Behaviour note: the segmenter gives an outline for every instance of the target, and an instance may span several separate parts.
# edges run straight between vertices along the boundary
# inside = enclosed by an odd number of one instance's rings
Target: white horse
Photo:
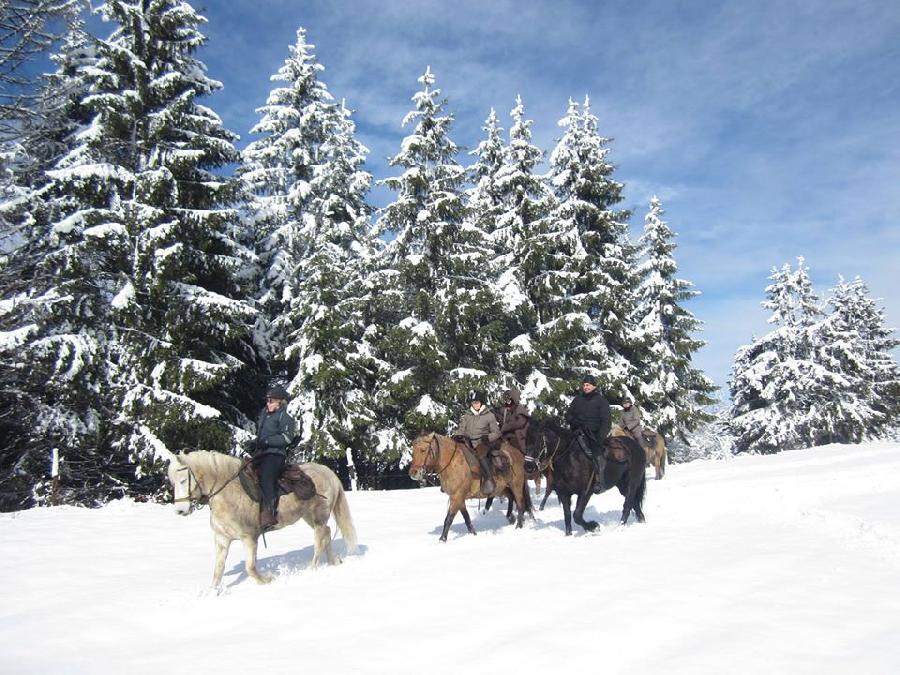
[[[245,546],[247,574],[261,583],[268,583],[272,577],[259,573],[256,567],[258,538],[262,533],[259,521],[259,504],[251,500],[241,486],[238,477],[242,460],[225,454],[207,451],[196,451],[171,456],[167,475],[174,489],[176,513],[187,515],[202,503],[208,503],[216,550],[212,586],[216,588],[220,587],[227,555],[231,542],[239,538]],[[346,496],[339,479],[328,467],[312,463],[302,465],[304,471],[315,483],[317,495],[307,500],[301,500],[294,494],[284,495],[279,499],[276,530],[289,525],[302,518],[314,529],[314,554],[311,566],[317,566],[323,551],[330,565],[341,562],[331,548],[331,531],[328,524],[332,512],[343,535],[347,553],[354,553],[357,543],[357,537]]]

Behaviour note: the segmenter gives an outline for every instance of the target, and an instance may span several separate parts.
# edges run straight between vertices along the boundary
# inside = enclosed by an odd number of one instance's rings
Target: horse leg
[[[487,497],[484,508],[484,513],[488,513],[489,512],[493,502],[493,495]]]
[[[557,495],[562,505],[564,514],[565,533],[567,537],[572,535],[572,528],[571,521],[572,523],[571,504],[571,494],[566,492],[562,493],[557,488]]]
[[[476,535],[477,533],[471,521],[470,516],[464,503],[463,504],[460,510],[462,514],[463,518],[468,530],[471,534]]]
[[[331,531],[329,525],[325,524],[323,525],[316,525],[314,528],[314,554],[311,565],[314,568],[318,566],[322,553],[325,553],[327,562],[332,565],[336,564],[339,560],[335,555],[331,546]]]
[[[214,534],[215,550],[215,558],[214,571],[212,583],[213,588],[220,588],[226,560],[232,539],[223,534],[217,533]]]
[[[584,512],[592,494],[590,486],[583,491],[583,492],[578,495],[575,510],[573,515],[575,522],[587,531],[593,531],[597,528],[598,524],[596,521],[585,521],[583,517]]]
[[[254,536],[246,536],[241,538],[245,549],[246,560],[245,567],[248,575],[254,579],[259,583],[264,584],[268,583],[272,581],[272,577],[268,575],[263,575],[258,572],[257,567],[257,559],[258,539]]]
[[[447,535],[450,527],[457,513],[460,509],[460,504],[458,504],[456,499],[451,499],[444,522],[442,531],[439,540],[443,542],[447,542]],[[464,519],[467,517],[464,514]]]

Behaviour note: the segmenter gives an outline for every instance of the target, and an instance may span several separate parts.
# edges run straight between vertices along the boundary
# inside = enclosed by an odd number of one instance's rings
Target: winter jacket
[[[642,427],[640,410],[636,404],[632,403],[630,409],[623,409],[620,421],[622,428],[629,432],[635,439],[640,439],[643,432]]]
[[[520,404],[521,395],[518,389],[512,388],[503,394],[502,400],[511,399],[512,403],[503,407],[495,412],[500,429],[501,435],[524,453],[526,449],[527,432],[530,421],[530,415],[526,407]]]
[[[500,438],[500,430],[496,418],[486,406],[482,406],[478,411],[470,408],[462,417],[455,433],[466,437],[475,445],[479,443],[484,435],[489,441],[494,441]]]
[[[589,433],[597,443],[601,443],[608,435],[611,427],[611,413],[609,403],[599,390],[595,389],[587,395],[582,390],[573,398],[566,415],[566,419],[573,430],[583,430]]]
[[[295,434],[295,421],[283,406],[282,407],[270,414],[264,407],[260,413],[257,423],[257,440],[262,442],[265,447],[260,449],[258,444],[256,455],[274,453],[286,455],[288,445],[293,441]]]

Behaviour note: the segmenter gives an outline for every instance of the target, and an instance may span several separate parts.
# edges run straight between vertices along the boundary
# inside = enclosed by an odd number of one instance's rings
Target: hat
[[[623,404],[626,402],[633,403],[633,399],[630,396],[626,395],[625,395],[622,400]]]
[[[596,387],[597,385],[597,380],[595,376],[591,374],[585,374],[581,380],[582,384],[587,383],[592,385]]]
[[[269,398],[288,401],[290,397],[288,393],[283,386],[279,385],[272,385],[267,389],[266,393],[266,397]]]
[[[476,390],[471,392],[469,399],[470,402],[478,401],[484,404],[487,402],[486,399],[485,392]]]

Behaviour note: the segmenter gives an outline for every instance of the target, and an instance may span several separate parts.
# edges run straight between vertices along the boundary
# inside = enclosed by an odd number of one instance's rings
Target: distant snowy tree
[[[732,399],[731,426],[736,438],[736,451],[742,452],[767,453],[812,446],[819,442],[821,421],[829,402],[849,383],[841,374],[824,366],[818,359],[818,326],[822,313],[802,256],[795,271],[787,264],[779,270],[773,269],[763,306],[772,312],[769,322],[778,325],[776,329],[738,350],[732,370],[730,386]]]
[[[717,388],[712,381],[692,365],[692,355],[706,343],[691,337],[703,324],[682,306],[683,302],[699,295],[690,282],[676,278],[677,264],[673,255],[676,247],[674,234],[662,218],[664,212],[658,198],[654,196],[650,202],[650,209],[645,218],[644,232],[638,242],[639,254],[644,261],[636,268],[640,283],[637,289],[637,306],[634,316],[646,350],[641,356],[637,398],[647,417],[647,423],[665,435],[683,435],[703,422],[711,421],[712,416],[703,409],[715,401],[710,395]]]
[[[817,359],[830,371],[840,374],[844,383],[825,400],[819,410],[816,443],[845,442],[860,442],[885,436],[897,422],[900,397],[900,372],[890,351],[900,345],[900,341],[891,337],[893,331],[885,327],[883,312],[869,295],[868,288],[859,277],[848,284],[841,276],[829,299],[832,312],[821,322],[816,332],[817,344]]]
[[[429,67],[420,79],[423,88],[412,97],[416,108],[406,115],[402,125],[415,127],[402,142],[400,152],[389,162],[404,173],[381,182],[396,192],[396,199],[382,210],[377,225],[380,234],[393,236],[379,259],[377,303],[378,356],[384,362],[377,392],[383,414],[380,434],[384,446],[395,446],[402,440],[391,433],[395,424],[408,436],[423,428],[446,430],[450,421],[458,417],[469,389],[490,385],[489,375],[498,371],[503,325],[500,307],[490,288],[490,243],[485,232],[467,222],[462,190],[466,170],[457,162],[458,147],[449,137],[453,116],[443,114],[444,105]]]
[[[293,398],[289,408],[303,422],[305,447],[311,456],[342,457],[351,446],[359,453],[361,439],[374,416],[370,393],[375,377],[365,334],[368,301],[363,283],[375,243],[369,235],[367,196],[372,177],[362,169],[368,150],[357,141],[350,111],[336,102],[318,75],[324,69],[317,61],[301,27],[287,60],[272,80],[284,84],[270,92],[262,119],[252,132],[266,134],[245,149],[240,176],[255,196],[250,206],[264,273],[260,293],[267,352],[273,360],[273,372],[285,371]]]
[[[634,379],[634,367],[628,357],[636,339],[628,322],[634,307],[633,247],[627,240],[627,211],[614,208],[622,199],[622,185],[611,178],[614,168],[607,160],[608,140],[598,134],[597,122],[587,99],[582,107],[571,100],[566,116],[558,123],[566,130],[551,154],[548,179],[556,200],[550,215],[523,237],[519,256],[526,293],[535,311],[535,325],[529,336],[530,348],[536,352],[535,367],[527,379],[527,388],[554,414],[561,414],[576,381],[584,372],[595,375],[603,392],[622,392]]]

